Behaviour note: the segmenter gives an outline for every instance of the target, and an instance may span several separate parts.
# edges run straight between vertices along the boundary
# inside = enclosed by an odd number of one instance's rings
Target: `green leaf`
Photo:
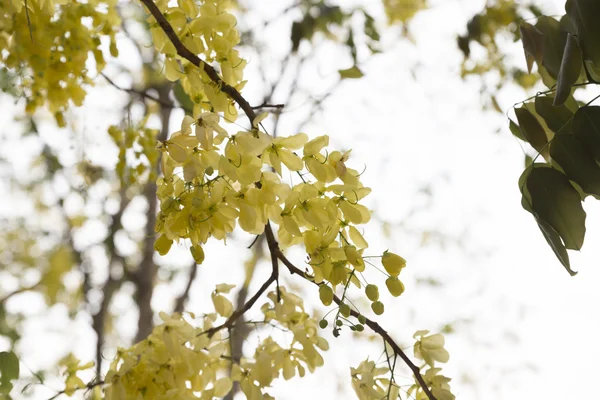
[[[563,170],[569,179],[577,183],[585,193],[593,194],[600,197],[600,167],[595,161],[593,156],[577,136],[569,134],[556,134],[550,144],[550,154],[552,158]]]
[[[561,237],[567,249],[580,250],[583,244],[585,233],[585,222],[586,214],[581,204],[580,196],[570,183],[567,177],[562,173],[546,164],[533,164],[526,178],[526,187],[532,212],[541,220],[549,224]]]
[[[572,270],[570,266],[569,256],[568,255],[567,250],[562,241],[558,233],[549,224],[542,220],[538,218],[534,215],[537,223],[547,242],[550,246],[561,263],[572,277],[578,273]]]
[[[535,110],[545,121],[549,128],[556,133],[567,133],[571,131],[571,125],[574,114],[566,105],[554,106],[554,97],[538,96],[535,100]]]
[[[536,150],[547,160],[549,155],[548,150],[548,137],[543,127],[534,115],[525,107],[515,109],[515,111],[522,136],[532,145],[532,147]]]
[[[570,96],[572,87],[576,82],[581,72],[582,64],[582,54],[579,45],[575,36],[569,33],[565,47],[558,78],[556,94],[554,101],[554,105],[556,106],[564,104],[568,97]]]
[[[363,13],[365,17],[364,26],[364,32],[367,37],[374,41],[379,41],[380,39],[380,35],[375,24],[375,19],[369,14],[365,11],[363,9]]]
[[[567,37],[566,33],[561,31],[559,21],[550,17],[544,16],[539,18],[535,26],[544,36],[544,46],[543,61],[542,63],[550,76],[555,79],[558,77],[564,49]]]
[[[600,66],[600,22],[600,1],[592,0],[567,0],[565,7],[566,12],[572,21],[575,27],[578,40],[582,50],[584,59],[589,60],[597,66]]]
[[[519,127],[513,120],[509,118],[509,128],[512,134],[516,137],[523,141],[527,141],[523,135],[522,134]]]
[[[340,70],[339,71],[340,77],[343,79],[355,79],[360,78],[364,75],[360,69],[356,66],[354,66],[348,69]]]
[[[534,26],[526,22],[522,22],[520,25],[520,31],[527,64],[528,73],[531,73],[534,60],[539,65],[541,65],[543,61],[544,49],[544,35]]]
[[[600,160],[600,106],[586,106],[580,108],[575,114],[572,126],[572,131],[592,153],[597,161]]]
[[[0,393],[8,394],[12,390],[13,384],[12,386],[11,380],[16,380],[19,376],[19,361],[16,355],[12,352],[0,352]]]

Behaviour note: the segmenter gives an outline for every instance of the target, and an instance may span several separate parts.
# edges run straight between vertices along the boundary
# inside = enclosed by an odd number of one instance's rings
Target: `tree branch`
[[[222,81],[214,68],[199,58],[185,47],[169,23],[152,0],[140,0],[148,9],[177,50],[177,54],[198,67],[203,69],[210,79],[214,82],[240,106],[252,124],[256,116],[254,111],[248,102],[236,89]],[[274,280],[278,282],[278,260],[281,260],[291,273],[298,274],[317,285],[319,284],[310,279],[310,276],[293,265],[282,253],[274,236],[271,226],[267,223],[265,231],[272,260],[273,270],[268,280],[263,284],[259,290],[242,308],[235,311],[223,325],[210,329],[205,332],[211,336],[217,331],[224,328],[231,328],[236,319],[248,311]],[[423,390],[430,400],[436,400],[426,384],[418,368],[379,324],[367,318],[366,325],[381,336],[403,360],[412,371]],[[359,314],[353,309],[350,313],[357,318]],[[339,305],[342,301],[335,295],[334,300]]]
[[[259,290],[245,303],[243,307],[236,309],[232,314],[226,321],[226,322],[218,326],[208,329],[201,334],[206,334],[210,337],[220,330],[224,329],[228,329],[232,328],[237,319],[244,315],[247,311],[251,309],[254,304],[266,291],[269,287],[276,279],[277,274],[276,271],[273,271],[267,280],[263,284]]]
[[[192,110],[182,106],[176,106],[173,102],[169,101],[165,101],[161,99],[148,94],[146,90],[138,90],[131,88],[125,88],[118,85],[110,78],[102,72],[100,75],[112,86],[118,90],[131,94],[134,94],[140,97],[153,101],[157,103],[162,107],[169,108],[180,108],[187,112],[192,112]]]
[[[401,348],[391,337],[387,331],[376,322],[366,317],[365,323],[369,328],[383,338],[384,341],[388,343],[393,350],[395,354],[399,356],[406,364],[410,368],[421,387],[430,400],[436,400],[436,399],[429,389],[422,376],[419,367],[415,365]],[[276,257],[282,261],[291,273],[300,275],[306,280],[318,286],[322,285],[324,283],[318,283],[314,281],[312,276],[298,268],[290,261],[285,256],[278,248],[277,251]],[[334,295],[334,302],[339,306],[342,302],[338,296]],[[360,314],[355,310],[351,309],[351,315],[357,319]]]
[[[214,68],[189,50],[181,41],[172,27],[155,3],[151,0],[140,0],[154,17],[156,21],[175,47],[178,55],[204,71],[213,82],[219,86],[221,90],[225,93],[239,105],[249,119],[251,126],[256,116],[252,107],[248,102],[233,86],[229,85],[222,80]]]
[[[190,270],[187,284],[185,289],[183,293],[177,298],[175,307],[173,312],[181,313],[184,309],[185,302],[188,300],[191,287],[197,275],[198,268],[198,264],[194,261],[190,267]]]
[[[115,262],[121,258],[117,253],[115,242],[115,235],[122,227],[121,218],[130,201],[123,188],[120,191],[121,199],[119,209],[112,217],[108,235],[105,241],[105,247],[109,257],[108,268],[108,277],[101,290],[103,295],[99,309],[96,313],[92,315],[92,327],[97,336],[96,351],[96,373],[98,377],[102,374],[102,352],[104,344],[105,332],[105,322],[112,297],[120,285],[121,280],[114,277],[112,273],[112,269]],[[124,271],[126,267],[123,262]]]
[[[154,287],[154,283],[157,271],[157,267],[153,261],[155,236],[156,212],[158,203],[157,198],[157,186],[155,182],[148,182],[144,191],[144,195],[148,205],[148,209],[146,215],[147,219],[145,233],[145,239],[143,245],[142,259],[137,270],[134,275],[134,282],[137,289],[136,298],[139,309],[138,330],[134,340],[138,342],[144,339],[151,333],[153,326],[153,312],[151,303]],[[161,131],[157,140],[162,141],[166,140],[168,134],[169,124],[172,108],[161,107]],[[169,83],[158,87],[159,97],[162,101],[168,101],[171,88],[171,84]],[[157,163],[158,164],[153,166],[157,171],[160,167],[160,154]]]
[[[39,282],[35,284],[27,287],[22,287],[14,291],[9,293],[0,299],[0,306],[2,306],[11,298],[16,295],[27,292],[28,291],[34,290],[38,287],[40,283]]]

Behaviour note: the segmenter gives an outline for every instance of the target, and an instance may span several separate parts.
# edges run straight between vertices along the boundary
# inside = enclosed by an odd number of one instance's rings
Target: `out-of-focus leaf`
[[[522,136],[526,139],[525,140],[547,160],[549,155],[548,150],[548,137],[543,127],[534,115],[525,107],[515,109],[515,111]]]
[[[553,97],[543,96],[538,96],[535,100],[535,110],[545,121],[549,128],[556,133],[567,133],[571,131],[571,125],[574,114],[566,105],[555,106],[553,105],[554,99]]]
[[[569,179],[577,183],[584,192],[600,197],[600,167],[596,162],[592,154],[583,144],[577,136],[570,134],[556,134],[550,144],[550,154],[552,158],[563,170]]]
[[[597,66],[600,66],[600,10],[600,1],[592,0],[567,0],[565,7],[566,12],[572,21],[575,27],[578,40],[582,50],[584,59],[589,60]]]
[[[546,164],[533,164],[527,172],[525,185],[527,190],[524,194],[524,201],[529,203],[530,210],[538,218],[550,225],[561,237],[567,249],[580,250],[583,244],[585,233],[585,222],[586,214],[581,204],[581,197],[564,174]]]
[[[600,106],[586,106],[580,108],[575,114],[572,125],[573,134],[577,136],[581,140],[585,147],[591,151],[597,161],[600,160]]]
[[[19,361],[16,355],[12,352],[0,352],[0,394],[7,394],[11,391],[13,386],[10,380],[16,380],[19,376]]]
[[[375,24],[375,20],[371,15],[364,11],[363,11],[365,18],[364,27],[364,31],[365,35],[369,37],[371,40],[375,41],[379,41],[380,39],[380,35]]]
[[[561,31],[559,21],[550,17],[544,16],[539,18],[535,26],[544,36],[544,46],[543,61],[542,63],[550,76],[555,79],[558,77],[567,36],[566,33]]]
[[[520,31],[527,64],[528,73],[531,73],[534,60],[539,65],[541,65],[543,61],[544,49],[544,35],[537,28],[530,24],[523,21],[520,25]]]
[[[360,78],[364,75],[360,69],[356,66],[354,66],[348,69],[340,70],[339,71],[340,77],[343,79],[355,79]]]
[[[355,64],[357,61],[357,51],[356,46],[354,41],[354,37],[352,29],[350,29],[348,34],[348,38],[347,39],[346,44],[350,50],[353,61]]]
[[[301,22],[295,21],[292,25],[291,30],[292,52],[296,52],[298,49],[303,35]]]
[[[575,84],[581,72],[582,62],[582,53],[575,36],[569,33],[567,39],[557,82],[557,86],[556,95],[554,101],[554,106],[562,105],[570,95],[573,84]]]

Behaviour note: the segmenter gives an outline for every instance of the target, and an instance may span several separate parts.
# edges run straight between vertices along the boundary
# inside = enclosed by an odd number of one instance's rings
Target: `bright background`
[[[375,217],[366,233],[374,255],[388,248],[404,256],[410,264],[403,273],[407,292],[397,300],[383,295],[386,313],[378,320],[411,353],[412,334],[419,329],[445,331],[450,360],[443,373],[452,378],[453,393],[461,400],[592,398],[600,349],[595,344],[599,329],[600,271],[596,269],[600,226],[596,222],[600,209],[592,199],[585,202],[589,225],[583,253],[570,255],[577,276],[570,278],[547,245],[533,218],[521,208],[517,180],[524,167],[523,146],[509,133],[505,116],[482,108],[481,81],[477,76],[463,81],[459,76],[462,55],[456,47],[456,35],[463,33],[468,19],[483,8],[483,0],[432,0],[430,9],[422,12],[409,24],[414,43],[399,38],[399,30],[390,27],[383,36],[385,52],[360,65],[366,77],[342,82],[302,129],[312,137],[329,133],[332,147],[353,150],[349,165],[359,170],[367,166],[361,180],[374,191],[366,200]],[[325,355],[326,365],[311,376],[286,382],[278,381],[270,393],[279,399],[351,399],[349,369],[368,357],[379,360],[382,344],[366,335],[355,336],[347,329],[335,340],[328,329],[323,332],[332,347]],[[19,348],[29,368],[54,365],[55,359],[72,350],[83,360],[93,359],[95,337],[84,315],[68,323],[65,309],[57,306],[31,320]],[[82,150],[93,163],[115,163],[116,153],[105,152],[106,141],[94,136],[117,118],[114,112],[123,95],[102,83],[71,117],[81,133],[79,148],[64,150],[76,160]],[[187,308],[201,313],[216,282],[241,283],[241,265],[249,256],[250,236],[238,232],[226,245],[210,242]],[[336,80],[337,70],[352,66],[347,51],[326,43],[316,50],[314,67],[300,78],[301,88],[323,94]],[[12,115],[22,107],[3,97],[0,119],[3,146],[0,151],[13,162],[8,173],[26,175],[25,164],[38,148],[21,143],[11,131]],[[125,288],[114,300],[114,310],[122,316],[116,330],[127,338],[133,337],[137,313],[132,306],[132,288]],[[309,109],[292,99],[277,131],[282,135],[295,134]],[[266,33],[269,45],[262,57],[278,59],[287,52],[289,39],[273,24]],[[171,292],[180,293],[185,283],[182,276],[169,286],[158,286],[153,304],[156,311],[172,309]],[[246,75],[249,83],[243,94],[254,104],[259,104],[263,92],[252,54]],[[256,25],[285,8],[288,2],[265,0],[254,2]],[[40,297],[22,295],[9,303],[13,310],[26,310],[33,315],[44,309]],[[310,285],[286,279],[320,315],[327,311],[314,299],[317,293]],[[497,96],[504,110],[528,96],[515,86],[508,85]],[[0,203],[3,217],[29,212],[21,200],[8,194]],[[550,15],[563,14],[561,0],[536,1]],[[40,128],[47,140],[60,146],[60,135],[50,122]],[[514,56],[515,63],[525,64],[520,45],[507,43],[504,48]],[[167,257],[186,268],[185,245]],[[256,273],[251,293],[269,273],[267,265]],[[379,0],[367,0],[373,14],[384,18]],[[132,66],[139,62],[122,51],[119,63]],[[39,388],[35,398],[48,398],[54,393],[50,388]],[[300,266],[305,258],[299,251],[290,251],[290,257]],[[182,113],[173,115],[171,132],[177,130]],[[123,223],[135,224],[137,216],[132,212]],[[11,189],[2,182],[4,194]],[[271,73],[278,71],[278,64],[274,63]],[[410,376],[401,369],[397,376]]]

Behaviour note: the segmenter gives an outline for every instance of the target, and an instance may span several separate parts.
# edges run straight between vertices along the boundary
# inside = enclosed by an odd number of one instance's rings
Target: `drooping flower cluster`
[[[211,237],[222,240],[238,225],[245,231],[252,234],[261,234],[269,220],[278,224],[278,240],[282,247],[300,244],[305,246],[316,282],[329,281],[333,287],[346,283],[352,270],[363,272],[366,266],[361,254],[369,246],[357,226],[370,221],[370,211],[359,202],[371,191],[362,185],[359,172],[346,165],[350,152],[327,151],[328,136],[321,136],[309,141],[307,134],[301,133],[288,137],[273,138],[257,129],[230,135],[219,125],[219,115],[206,112],[197,121],[187,115],[180,129],[161,145],[163,177],[158,182],[158,194],[161,204],[156,231],[160,233],[156,248],[162,255],[168,251],[173,241],[189,239],[196,250]],[[383,259],[394,281],[406,262],[391,253]],[[389,289],[396,295],[400,295],[404,288],[393,282]],[[285,183],[286,168],[297,183]]]
[[[86,65],[88,54],[92,53],[95,59],[97,71],[101,71],[105,65],[104,55],[100,47],[101,36],[110,37],[110,52],[113,57],[117,55],[115,35],[120,19],[115,8],[116,0],[89,0],[85,2],[58,0],[10,0],[0,2],[0,63],[19,76],[19,84],[27,101],[27,111],[32,112],[37,108],[46,104],[55,117],[60,126],[65,125],[63,113],[68,107],[70,101],[77,106],[81,105],[86,95],[85,86],[93,84]]]
[[[219,317],[225,317],[231,314],[230,302],[222,295],[229,292],[233,285],[217,285],[213,298],[217,313],[204,315],[202,327],[196,327],[180,314],[171,315],[159,314],[164,323],[156,327],[148,338],[128,349],[120,349],[105,379],[105,400],[134,398],[163,399],[211,399],[215,397],[223,397],[231,390],[233,382],[237,381],[248,399],[268,398],[263,390],[281,375],[286,379],[293,377],[297,370],[300,377],[305,375],[305,365],[311,373],[317,367],[323,365],[323,360],[319,352],[328,349],[327,341],[319,336],[315,320],[304,312],[302,300],[284,289],[280,290],[281,302],[277,302],[277,296],[275,292],[269,294],[270,302],[263,305],[264,322],[277,325],[292,332],[294,338],[289,347],[283,347],[269,337],[258,346],[252,358],[232,359],[229,353],[228,337],[224,334],[225,330],[210,335],[206,332],[214,327]],[[225,375],[231,368],[231,376]]]

